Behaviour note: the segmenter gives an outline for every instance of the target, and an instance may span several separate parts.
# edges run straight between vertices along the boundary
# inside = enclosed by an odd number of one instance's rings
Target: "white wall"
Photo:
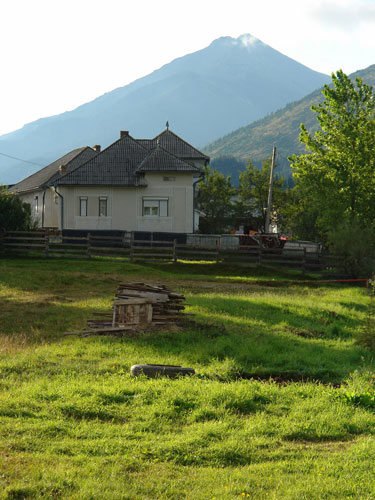
[[[61,186],[58,190],[64,198],[64,229],[85,229],[92,230],[115,229],[131,231],[193,232],[193,174],[175,174],[146,174],[145,179],[148,185],[147,187],[130,188],[120,187],[73,187]],[[143,199],[168,199],[168,216],[147,216],[143,214]],[[107,217],[99,216],[99,197],[107,197]],[[79,216],[80,197],[87,197],[87,216]],[[58,225],[61,229],[61,219]]]
[[[31,211],[33,219],[38,222],[38,227],[58,227],[59,200],[55,195],[53,189],[48,188],[44,191],[40,189],[24,193],[19,193],[18,196],[25,202],[31,204]],[[38,203],[36,203],[36,197],[38,197]],[[43,216],[43,209],[44,211],[44,219]]]

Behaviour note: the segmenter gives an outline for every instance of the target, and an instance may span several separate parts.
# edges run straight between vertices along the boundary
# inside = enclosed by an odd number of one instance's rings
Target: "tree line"
[[[332,251],[345,257],[351,270],[355,273],[370,267],[375,271],[375,90],[358,78],[354,82],[341,70],[332,74],[332,84],[324,86],[322,93],[324,97],[323,103],[311,107],[320,126],[314,134],[309,133],[305,125],[301,124],[300,142],[305,145],[305,154],[290,156],[289,160],[291,164],[295,186],[291,188],[286,187],[283,178],[277,178],[274,185],[274,199],[271,217],[281,231],[300,239],[319,241]],[[265,212],[267,201],[270,165],[269,159],[264,161],[261,169],[256,169],[250,159],[246,168],[240,175],[239,189],[235,189],[231,184],[231,179],[214,170],[206,170],[206,176],[200,184],[198,205],[207,216],[202,218],[202,231],[219,233],[230,226],[237,225],[241,221],[255,229],[264,230]]]

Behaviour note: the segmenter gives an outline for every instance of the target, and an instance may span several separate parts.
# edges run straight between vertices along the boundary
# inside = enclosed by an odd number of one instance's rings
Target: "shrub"
[[[31,213],[31,208],[30,204],[23,202],[18,196],[11,193],[5,188],[0,188],[0,230],[13,231],[23,231],[36,228],[36,223],[33,221]]]
[[[335,228],[330,230],[327,235],[329,249],[333,255],[344,258],[345,271],[355,277],[360,276],[369,277],[375,270],[375,228],[363,225],[358,219],[345,220]]]
[[[358,331],[356,341],[357,344],[371,351],[375,351],[375,313],[373,301],[369,306],[367,317],[366,321],[362,328]]]

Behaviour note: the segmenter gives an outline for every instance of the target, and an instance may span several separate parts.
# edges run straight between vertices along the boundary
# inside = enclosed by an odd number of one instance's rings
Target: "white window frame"
[[[82,217],[87,217],[88,207],[88,197],[80,197],[79,200],[79,215]]]
[[[142,215],[145,217],[169,217],[169,198],[155,198],[157,197],[149,198],[142,198]]]
[[[99,198],[99,217],[107,217],[108,215],[108,197],[104,197],[102,196],[100,197]],[[102,202],[105,202],[105,213],[102,213],[101,206]]]

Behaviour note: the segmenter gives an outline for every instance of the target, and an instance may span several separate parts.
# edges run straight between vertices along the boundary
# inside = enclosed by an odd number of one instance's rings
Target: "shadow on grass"
[[[252,302],[241,297],[201,297],[192,295],[192,301],[198,308],[197,318],[198,324],[188,325],[179,332],[149,332],[134,338],[119,339],[96,337],[99,346],[120,345],[124,353],[130,346],[144,362],[193,366],[203,376],[225,380],[241,377],[267,378],[271,377],[281,381],[288,380],[314,380],[339,384],[350,372],[369,361],[369,355],[348,340],[357,323],[350,315],[350,309],[357,309],[358,304],[345,304],[346,312],[335,316],[317,306],[307,311],[296,311],[293,305],[269,303],[259,297]],[[25,260],[11,265],[7,275],[2,277],[2,282],[12,287],[17,287],[18,296],[0,298],[1,312],[0,337],[6,338],[22,336],[24,344],[36,344],[45,341],[63,341],[63,332],[83,329],[93,312],[98,310],[98,302],[105,300],[110,303],[115,291],[114,279],[121,266],[117,264],[112,268],[101,269],[100,263],[64,261],[64,267],[58,262],[36,261],[26,273],[29,262]],[[72,295],[81,299],[95,299],[90,303],[70,304]],[[36,293],[23,301],[21,284],[25,291],[34,289]],[[300,333],[310,332],[319,334],[317,338],[308,338]],[[199,326],[199,322],[210,323],[210,327]]]
[[[205,314],[197,313],[197,319],[205,322],[206,326],[197,324],[188,326],[181,333],[168,332],[155,335],[151,334],[129,342],[147,347],[150,358],[144,362],[157,363],[166,358],[170,364],[185,363],[193,367],[199,366],[205,376],[226,380],[236,378],[255,378],[264,379],[271,378],[281,381],[315,380],[327,383],[338,384],[347,377],[348,373],[370,361],[370,354],[353,344],[352,340],[342,341],[350,337],[350,331],[355,328],[356,322],[348,315],[342,314],[338,317],[331,316],[317,307],[310,311],[309,315],[284,312],[285,306],[277,306],[261,302],[251,303],[238,298],[210,299],[205,298]],[[320,327],[319,337],[307,338],[300,332],[315,332]]]
[[[86,322],[91,312],[98,308],[93,307],[78,307],[66,304],[58,304],[48,299],[20,301],[15,299],[0,298],[1,315],[0,334],[0,341],[5,339],[16,342],[18,338],[23,345],[34,344],[49,340],[60,340],[63,332],[73,329],[80,329],[86,326]]]

